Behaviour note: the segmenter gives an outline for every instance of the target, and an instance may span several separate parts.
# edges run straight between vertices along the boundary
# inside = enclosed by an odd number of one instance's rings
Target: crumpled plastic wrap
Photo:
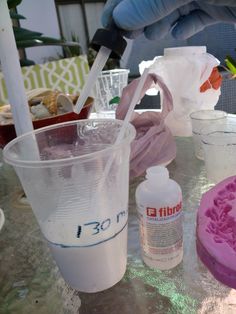
[[[204,83],[208,82],[213,70],[219,65],[219,60],[212,55],[206,52],[205,47],[182,47],[165,49],[164,55],[155,57],[152,61],[144,61],[139,64],[140,73],[142,73],[145,67],[149,67],[151,72],[160,76],[165,84],[168,86],[173,98],[173,111],[170,112],[166,118],[165,122],[171,130],[173,135],[178,136],[192,136],[191,122],[189,117],[192,112],[199,110],[213,110],[218,101],[221,93],[219,85],[211,84],[209,83],[209,87],[203,90],[201,87]],[[158,93],[159,87],[153,84],[147,94],[154,95]]]
[[[171,94],[166,85],[165,85],[160,77],[154,74],[149,74],[143,88],[141,98],[144,96],[146,91],[150,88],[153,83],[157,84],[162,91],[163,95],[163,104],[161,112],[155,112],[149,111],[141,113],[134,112],[130,121],[134,126],[136,130],[136,136],[134,140],[131,144],[130,171],[130,176],[133,177],[139,176],[145,172],[147,168],[156,165],[165,165],[172,161],[176,156],[176,146],[175,141],[168,127],[165,125],[164,120],[167,115],[173,108],[173,102]],[[140,78],[139,78],[132,81],[128,86],[123,89],[121,99],[116,111],[116,118],[123,120],[128,110],[131,100],[139,82]]]

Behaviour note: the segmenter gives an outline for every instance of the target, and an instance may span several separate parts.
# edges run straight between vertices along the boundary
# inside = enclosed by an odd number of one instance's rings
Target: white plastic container
[[[180,186],[174,181],[170,179],[168,170],[162,166],[157,166],[146,169],[146,180],[137,187],[136,194],[136,200],[139,219],[140,231],[140,238],[143,262],[150,267],[162,270],[170,269],[176,266],[182,261],[183,255],[183,242],[182,219],[182,194]]]

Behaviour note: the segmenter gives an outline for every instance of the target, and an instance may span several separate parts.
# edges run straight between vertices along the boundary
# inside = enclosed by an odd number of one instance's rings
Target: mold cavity
[[[236,199],[236,177],[231,182],[227,184],[225,188],[221,189],[216,195],[216,196],[213,200],[213,206],[208,208],[205,213],[205,216],[209,218],[209,223],[207,224],[206,231],[214,236],[212,237],[216,243],[222,243],[226,242],[236,253],[236,220],[229,213],[233,208],[229,202]]]
[[[225,213],[227,213],[232,210],[232,206],[230,204],[226,204],[224,208],[223,209]]]
[[[232,208],[231,204],[226,204],[223,209],[223,213],[219,216],[217,212],[215,207],[209,208],[207,210],[205,214],[206,216],[210,218],[210,220],[207,226],[206,231],[214,236],[213,238],[216,243],[222,243],[226,242],[236,253],[236,222],[233,217],[229,216],[229,212]]]
[[[235,195],[232,193],[230,193],[228,197],[228,200],[234,200],[235,199]]]
[[[217,208],[218,207],[224,204],[224,199],[217,197],[215,198],[214,199],[214,204]]]
[[[228,183],[230,184],[227,184],[226,189],[231,192],[235,192],[236,190],[236,185],[232,183]]]
[[[223,196],[227,194],[228,193],[226,189],[223,189],[219,191],[218,194],[218,195]]]

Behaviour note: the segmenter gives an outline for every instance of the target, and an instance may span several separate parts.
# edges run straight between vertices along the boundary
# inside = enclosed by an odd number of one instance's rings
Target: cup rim
[[[222,110],[217,110],[211,109],[213,110],[201,110],[195,111],[190,114],[190,118],[193,120],[204,121],[219,120],[223,118],[226,118],[228,114],[226,114],[228,113]],[[211,112],[222,113],[222,116],[215,117],[209,118],[202,118],[194,117],[194,115],[201,113],[208,113],[206,112]]]
[[[113,70],[108,70],[102,71],[100,75],[99,74],[98,78],[101,77],[99,78],[103,77],[101,78],[108,76],[109,78],[112,74],[112,76],[116,75],[125,74],[129,74],[130,72],[130,70],[128,69],[111,69]]]
[[[43,132],[47,131],[51,129],[55,129],[66,126],[76,124],[96,123],[109,122],[115,122],[121,126],[124,122],[123,120],[113,119],[81,119],[77,120],[59,123],[48,126],[31,131],[17,137],[11,141],[4,147],[3,152],[3,157],[5,162],[13,166],[21,167],[26,168],[39,168],[58,167],[58,165],[63,166],[70,165],[75,162],[79,161],[84,162],[91,160],[105,153],[108,154],[108,153],[112,154],[112,150],[117,150],[126,143],[131,143],[135,137],[136,133],[134,126],[129,122],[127,128],[128,129],[129,135],[118,143],[115,143],[110,146],[103,149],[102,150],[79,156],[75,156],[72,158],[64,158],[52,160],[23,160],[19,159],[17,160],[9,156],[9,151],[15,144],[20,142],[23,139],[31,136],[32,138],[36,135]]]
[[[5,216],[3,211],[0,207],[0,233],[1,231],[1,230],[5,222]]]

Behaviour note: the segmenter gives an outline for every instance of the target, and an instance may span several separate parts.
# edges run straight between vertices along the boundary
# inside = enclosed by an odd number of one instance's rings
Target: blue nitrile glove
[[[228,23],[236,23],[236,0],[199,0],[195,1],[187,0],[108,0],[104,8],[102,19],[103,24],[105,27],[112,16],[117,26],[127,31],[127,37],[135,37],[134,30],[142,29],[146,37],[150,39],[161,39],[171,32],[174,37],[178,39],[185,39],[190,37],[196,33],[202,30],[207,26],[221,22]]]

